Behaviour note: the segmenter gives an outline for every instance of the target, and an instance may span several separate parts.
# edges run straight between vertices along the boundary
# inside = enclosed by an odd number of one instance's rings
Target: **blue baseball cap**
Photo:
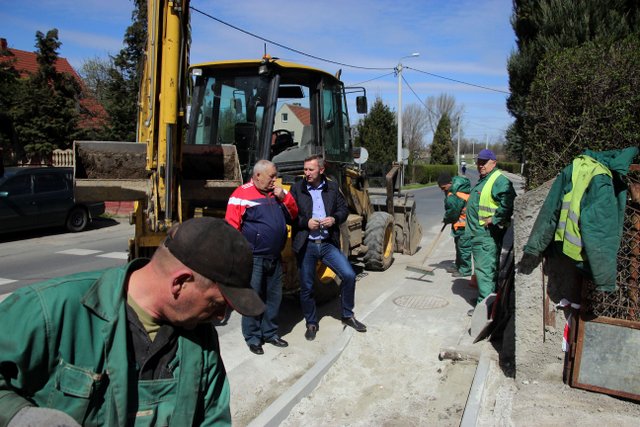
[[[490,150],[486,149],[482,149],[478,154],[477,159],[480,160],[497,160],[497,159],[494,153]]]

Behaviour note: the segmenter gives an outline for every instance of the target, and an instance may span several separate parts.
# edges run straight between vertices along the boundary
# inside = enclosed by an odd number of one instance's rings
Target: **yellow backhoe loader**
[[[410,254],[416,251],[422,233],[415,217],[415,205],[412,198],[395,194],[394,184],[397,167],[389,174],[386,195],[375,205],[369,196],[367,179],[355,162],[347,105],[347,94],[355,93],[358,113],[366,113],[366,97],[363,88],[346,89],[337,77],[321,70],[268,57],[255,60],[218,61],[189,66],[189,1],[148,0],[148,41],[140,94],[137,142],[76,141],[75,146],[75,186],[77,198],[84,200],[136,200],[135,210],[131,218],[136,233],[129,243],[129,258],[151,255],[171,225],[195,216],[223,216],[230,193],[251,176],[253,166],[258,159],[269,159],[277,164],[283,185],[289,185],[302,177],[303,159],[313,154],[323,154],[327,163],[327,175],[340,184],[352,212],[342,229],[342,249],[347,255],[361,256],[366,269],[384,270],[392,264],[394,250]],[[286,291],[297,289],[297,274],[289,246],[284,250]],[[318,266],[318,282],[336,283],[336,279],[328,267]]]

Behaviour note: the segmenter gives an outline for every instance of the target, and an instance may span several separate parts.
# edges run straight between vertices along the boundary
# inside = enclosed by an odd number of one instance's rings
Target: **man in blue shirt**
[[[292,250],[296,253],[300,278],[300,298],[302,310],[306,321],[306,329],[305,336],[307,340],[314,340],[318,329],[318,321],[316,311],[316,305],[313,293],[313,286],[316,276],[316,262],[320,261],[336,273],[341,280],[342,323],[353,328],[359,332],[366,332],[366,326],[356,319],[353,312],[355,295],[355,273],[347,258],[340,250],[340,224],[346,221],[349,212],[344,198],[340,192],[337,183],[327,180],[324,175],[324,159],[317,154],[304,160],[304,179],[297,182],[291,187],[291,192],[298,206],[298,219],[294,222]]]

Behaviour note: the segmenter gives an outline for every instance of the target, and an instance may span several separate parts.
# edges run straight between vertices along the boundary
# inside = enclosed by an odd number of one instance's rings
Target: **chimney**
[[[6,38],[0,38],[0,52],[2,52],[6,51],[8,47]]]

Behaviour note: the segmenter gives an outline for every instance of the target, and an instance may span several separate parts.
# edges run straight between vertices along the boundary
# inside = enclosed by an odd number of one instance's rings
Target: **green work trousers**
[[[454,237],[455,246],[456,250],[456,257],[455,264],[456,268],[461,275],[466,276],[470,276],[472,273],[472,255],[471,238],[463,233],[462,235]]]
[[[506,230],[494,226],[490,226],[471,238],[471,242],[474,268],[478,286],[478,292],[477,303],[482,302],[490,293],[495,293],[499,270],[500,257],[503,238]]]

